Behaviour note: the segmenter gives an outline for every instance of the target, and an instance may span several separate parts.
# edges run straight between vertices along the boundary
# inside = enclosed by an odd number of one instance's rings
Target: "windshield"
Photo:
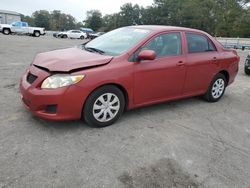
[[[139,29],[135,28],[121,28],[114,30],[103,35],[91,41],[85,45],[85,49],[91,48],[92,49],[96,49],[105,53],[106,54],[114,56],[120,55],[123,53],[127,51],[147,36],[150,32],[150,30]]]

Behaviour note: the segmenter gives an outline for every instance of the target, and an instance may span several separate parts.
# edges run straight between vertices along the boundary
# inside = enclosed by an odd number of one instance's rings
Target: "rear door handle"
[[[217,60],[217,58],[215,57],[213,57],[212,61],[216,62]]]
[[[186,64],[182,61],[179,61],[177,64],[177,66],[182,66]]]

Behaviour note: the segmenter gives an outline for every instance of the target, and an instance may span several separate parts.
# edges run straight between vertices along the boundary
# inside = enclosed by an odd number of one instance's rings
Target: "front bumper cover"
[[[43,80],[49,76],[50,74],[35,67],[31,66],[29,70],[22,76],[20,83],[20,89],[21,99],[25,107],[29,110],[35,115],[42,118],[50,120],[67,120],[80,119],[81,117],[83,104],[87,96],[88,95],[82,91],[84,90],[80,87],[75,85],[54,89],[41,89],[40,86]],[[27,76],[29,72],[38,77],[31,85],[27,80]],[[56,107],[56,111],[51,112],[51,106]]]

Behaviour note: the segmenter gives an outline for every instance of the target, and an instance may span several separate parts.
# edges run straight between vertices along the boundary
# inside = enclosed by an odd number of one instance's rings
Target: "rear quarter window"
[[[190,33],[186,33],[186,37],[188,46],[188,53],[197,53],[206,52],[217,51],[215,47],[215,46],[211,40],[204,36],[199,34]]]

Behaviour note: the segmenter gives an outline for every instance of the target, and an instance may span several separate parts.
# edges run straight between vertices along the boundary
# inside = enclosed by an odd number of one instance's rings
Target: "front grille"
[[[28,73],[27,78],[27,82],[31,84],[37,79],[37,76],[34,75],[30,73]]]

